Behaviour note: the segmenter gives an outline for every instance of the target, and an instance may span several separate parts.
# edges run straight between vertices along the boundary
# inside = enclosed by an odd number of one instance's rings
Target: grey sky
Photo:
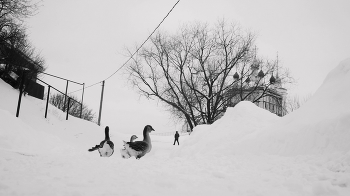
[[[350,1],[344,0],[267,0],[263,1],[253,0],[240,1],[232,0],[214,0],[210,1],[190,0],[181,0],[177,6],[159,29],[173,33],[182,23],[197,21],[213,24],[218,20],[224,18],[229,22],[235,22],[257,35],[257,46],[261,55],[274,60],[278,51],[280,64],[289,69],[292,76],[299,82],[289,90],[292,95],[296,94],[302,97],[314,93],[321,84],[328,72],[344,59],[350,57]],[[37,14],[27,20],[30,39],[34,45],[45,59],[48,67],[47,72],[79,82],[84,82],[88,85],[102,80],[107,77],[122,65],[127,59],[125,48],[134,49],[136,44],[141,44],[159,23],[177,0],[130,0],[126,1],[108,0],[43,0]],[[171,123],[163,109],[154,102],[146,101],[138,96],[127,84],[125,76],[122,71],[106,81],[102,123],[110,126],[119,127],[125,131],[138,129],[142,129],[145,124],[152,124],[157,131],[157,125],[163,131],[173,131]],[[100,97],[101,85],[97,85],[86,90],[85,102],[97,112]],[[46,81],[64,90],[65,82],[46,77]],[[77,85],[70,84],[69,91],[80,89]]]

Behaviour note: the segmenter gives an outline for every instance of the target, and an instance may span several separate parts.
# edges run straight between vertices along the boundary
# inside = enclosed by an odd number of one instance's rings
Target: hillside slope
[[[44,118],[45,102],[31,97],[24,97],[19,118],[14,117],[19,93],[0,80],[0,195],[33,195],[37,196],[54,195],[210,195],[216,194],[248,196],[257,195],[270,196],[331,195],[350,196],[350,126],[349,122],[350,112],[350,92],[343,89],[350,89],[350,60],[346,60],[334,69],[328,76],[320,88],[305,106],[289,115],[281,118],[248,102],[242,102],[233,108],[229,108],[223,117],[211,125],[197,126],[191,136],[180,136],[180,146],[173,145],[173,136],[159,136],[151,135],[153,147],[151,152],[141,159],[122,159],[119,153],[123,140],[129,140],[130,135],[121,134],[116,127],[110,127],[111,138],[115,145],[115,153],[110,158],[100,157],[97,152],[89,152],[86,150],[104,139],[104,127],[71,116],[67,122],[63,112],[49,105],[48,118]],[[139,141],[143,127],[139,127]]]

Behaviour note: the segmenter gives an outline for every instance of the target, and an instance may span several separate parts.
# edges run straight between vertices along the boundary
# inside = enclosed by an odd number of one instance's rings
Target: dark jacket
[[[180,136],[178,132],[176,132],[175,137],[175,139],[178,139]]]

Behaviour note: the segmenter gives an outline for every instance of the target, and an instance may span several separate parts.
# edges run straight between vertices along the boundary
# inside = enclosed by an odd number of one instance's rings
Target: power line
[[[86,87],[84,87],[84,89],[86,89],[96,85],[102,82],[103,81],[98,81],[100,82],[97,82],[93,84]],[[70,94],[83,90],[83,88],[67,93]]]
[[[104,80],[106,80],[110,78],[114,75],[126,65],[133,57],[143,46],[150,38],[160,26],[165,20],[176,6],[179,2],[181,0],[178,0],[170,10],[167,14],[158,25],[147,38],[140,46],[131,56],[125,63],[112,74]]]
[[[147,38],[137,49],[129,58],[126,62],[113,73],[105,79],[93,84],[86,87],[84,88],[86,89],[90,87],[94,86],[102,82],[103,81],[108,80],[110,78],[123,68],[133,57],[143,46],[151,37],[155,32],[161,25],[173,10],[180,1],[181,0],[178,0],[173,6],[170,10],[162,20],[152,32]],[[81,89],[77,90],[69,93],[73,93],[81,90],[83,89]]]

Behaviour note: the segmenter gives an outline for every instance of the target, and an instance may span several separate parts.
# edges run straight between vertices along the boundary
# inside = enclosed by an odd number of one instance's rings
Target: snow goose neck
[[[137,135],[132,135],[130,139],[130,142],[132,142],[139,137],[135,136]]]

